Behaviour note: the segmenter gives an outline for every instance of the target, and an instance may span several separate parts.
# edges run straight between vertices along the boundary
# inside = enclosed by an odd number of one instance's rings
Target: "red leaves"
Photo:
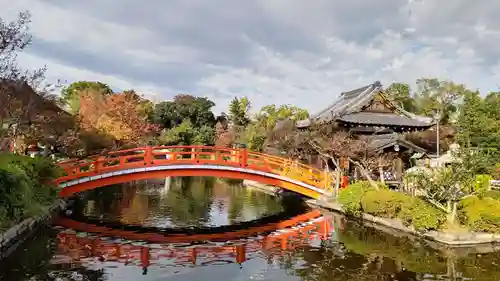
[[[79,115],[80,122],[83,128],[88,129],[93,129],[97,131],[108,135],[117,141],[124,143],[136,144],[145,138],[149,136],[157,133],[160,129],[158,125],[149,124],[147,121],[147,116],[141,113],[141,100],[137,96],[126,93],[115,94],[103,96],[92,92],[81,95]]]

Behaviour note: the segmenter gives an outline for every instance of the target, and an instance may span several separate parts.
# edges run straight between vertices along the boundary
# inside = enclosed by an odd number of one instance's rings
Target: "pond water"
[[[448,249],[435,250],[435,245],[413,239],[397,233],[391,235],[352,221],[346,221],[342,216],[309,208],[298,197],[286,195],[279,197],[256,190],[210,178],[170,178],[163,180],[150,180],[100,188],[74,197],[70,210],[56,218],[52,225],[42,229],[9,258],[0,263],[0,280],[18,281],[39,280],[125,280],[222,280],[371,280],[500,280],[500,255],[493,246],[486,246],[481,250],[491,252],[479,254],[471,249],[452,250]]]

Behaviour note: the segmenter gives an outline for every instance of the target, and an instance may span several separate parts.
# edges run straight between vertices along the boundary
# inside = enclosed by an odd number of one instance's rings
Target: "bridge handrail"
[[[58,163],[65,170],[65,175],[61,177],[56,181],[60,183],[72,180],[101,173],[133,168],[145,167],[155,165],[182,164],[215,165],[248,168],[248,169],[257,170],[289,177],[320,188],[329,188],[334,180],[332,176],[321,170],[295,161],[277,156],[250,151],[246,149],[208,146],[196,145],[198,146],[148,146],[116,151],[112,151],[92,159],[70,160]]]

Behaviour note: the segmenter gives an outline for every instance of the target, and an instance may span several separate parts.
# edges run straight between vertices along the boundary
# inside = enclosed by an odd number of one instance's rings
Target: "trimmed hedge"
[[[370,184],[366,182],[361,181],[350,185],[346,188],[341,190],[339,194],[339,198],[338,199],[340,204],[342,204],[343,208],[347,213],[351,215],[360,216],[362,213],[361,200],[367,190],[370,186]]]
[[[471,230],[483,232],[500,233],[500,202],[497,200],[490,197],[485,197],[481,198],[476,196],[470,196],[462,200],[460,206],[460,218],[462,223],[468,226]]]
[[[339,195],[339,201],[347,213],[352,215],[359,216],[363,213],[370,214],[376,216],[390,218],[397,218],[414,227],[419,230],[425,230],[438,229],[445,220],[446,216],[443,212],[419,198],[410,196],[400,192],[394,191],[384,188],[377,190],[371,188],[365,183],[356,183],[341,191]]]

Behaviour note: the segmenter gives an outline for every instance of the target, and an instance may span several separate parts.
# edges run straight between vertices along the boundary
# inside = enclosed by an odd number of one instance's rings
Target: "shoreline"
[[[280,188],[272,186],[249,180],[243,180],[242,185],[248,188],[258,190],[271,195],[277,195],[279,192]]]
[[[17,250],[20,245],[34,235],[39,228],[44,224],[50,221],[55,213],[65,209],[67,206],[67,202],[62,199],[57,199],[52,205],[48,206],[43,214],[36,216],[28,218],[15,225],[14,225],[4,232],[0,234],[0,260],[7,258],[10,254]]]
[[[466,249],[475,248],[482,252],[487,252],[496,251],[500,244],[500,234],[472,232],[450,232],[434,231],[422,232],[416,231],[413,227],[404,225],[400,220],[373,216],[369,214],[363,214],[362,217],[355,217],[347,215],[339,203],[327,202],[320,199],[309,199],[305,201],[308,205],[337,213],[351,219],[359,221],[367,227],[375,228],[379,230],[392,235],[404,233],[405,235],[419,238],[431,243],[436,244],[433,248],[448,248],[457,249],[461,248]],[[243,185],[247,187],[259,190],[267,193],[276,195],[279,191],[279,188],[244,179]]]
[[[434,242],[440,244],[441,247],[456,248],[486,247],[499,245],[500,241],[500,235],[498,234],[472,232],[460,233],[448,233],[440,231],[430,231],[422,233],[418,232],[412,227],[405,226],[400,220],[373,216],[369,214],[363,214],[362,217],[355,217],[347,215],[340,204],[310,199],[305,202],[312,206],[321,208],[330,211],[341,214],[347,217],[360,221],[369,227],[375,228],[390,234],[395,231],[404,232],[405,234],[420,238],[430,242]]]

